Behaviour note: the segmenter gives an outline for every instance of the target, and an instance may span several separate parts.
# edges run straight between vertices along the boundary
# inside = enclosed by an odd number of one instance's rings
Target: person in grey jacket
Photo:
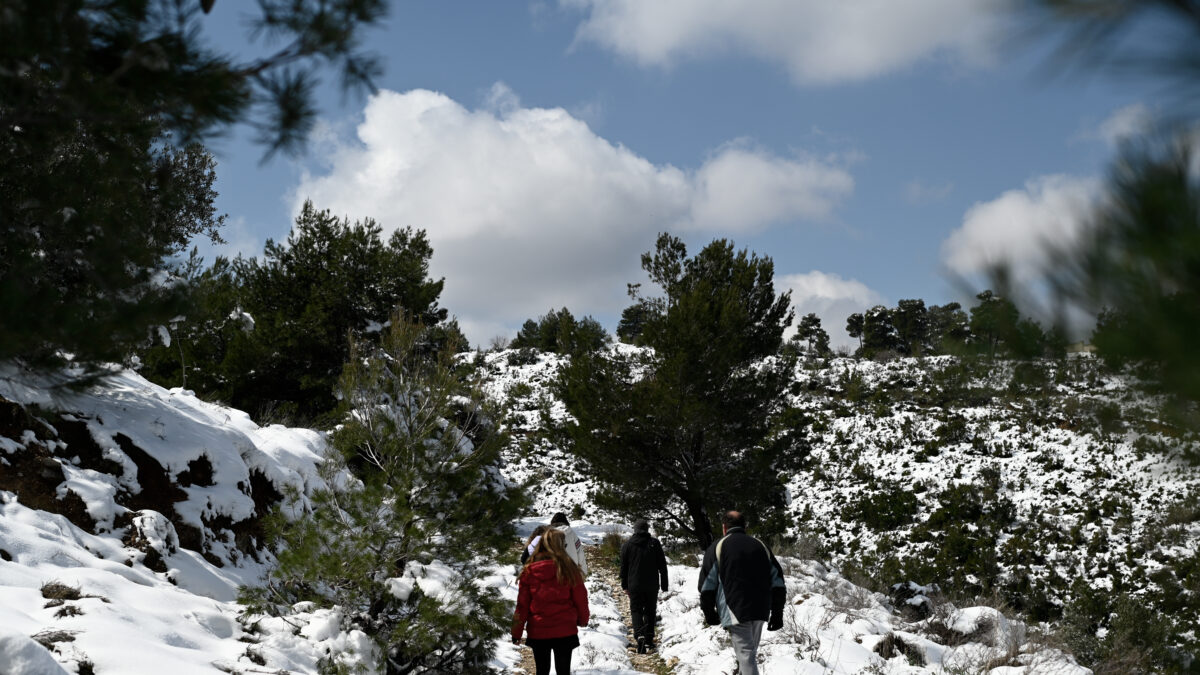
[[[654,636],[657,607],[657,597],[659,590],[666,591],[668,582],[666,558],[660,542],[649,534],[649,522],[640,518],[633,525],[634,534],[623,544],[620,555],[620,577],[621,587],[629,597],[633,628],[638,653],[644,653],[655,648]]]
[[[699,577],[701,607],[708,625],[720,624],[729,632],[740,675],[758,675],[757,652],[763,626],[772,632],[782,627],[786,590],[782,568],[768,547],[763,542],[745,533],[746,519],[742,513],[730,510],[722,518],[723,538],[712,544],[705,554]]]

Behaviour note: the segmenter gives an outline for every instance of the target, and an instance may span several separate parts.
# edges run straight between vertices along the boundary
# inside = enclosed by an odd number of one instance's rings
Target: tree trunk
[[[687,503],[688,511],[691,517],[693,525],[693,531],[696,537],[696,540],[701,550],[706,550],[714,540],[712,525],[702,502],[689,500]]]

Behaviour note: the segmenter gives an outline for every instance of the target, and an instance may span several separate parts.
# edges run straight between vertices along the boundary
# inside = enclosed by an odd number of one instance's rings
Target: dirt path
[[[614,593],[614,598],[621,612],[627,631],[626,636],[629,643],[629,657],[634,669],[640,672],[653,673],[660,675],[668,675],[673,671],[657,653],[637,654],[635,646],[636,642],[633,635],[629,598],[620,590],[619,571],[616,561],[600,552],[600,547],[588,547],[586,552],[591,573],[604,580],[610,588],[617,589]]]
[[[614,560],[602,553],[600,547],[590,546],[585,548],[591,575],[603,580],[608,588],[620,589],[619,571]],[[657,675],[670,675],[672,670],[657,653],[637,654],[635,647],[629,646],[628,653],[632,666],[637,672],[653,673]],[[623,593],[615,592],[613,598],[620,610],[625,624],[628,643],[634,646],[629,600]],[[513,672],[534,675],[535,669],[532,652],[528,647],[522,646],[521,651],[522,660],[519,669]]]

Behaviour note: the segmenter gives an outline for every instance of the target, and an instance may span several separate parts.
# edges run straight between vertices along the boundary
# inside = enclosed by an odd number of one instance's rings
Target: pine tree
[[[882,352],[896,350],[900,344],[896,328],[892,323],[893,313],[888,309],[880,304],[869,309],[863,314],[861,356],[871,357]]]
[[[970,330],[981,342],[981,346],[987,350],[989,358],[994,358],[998,348],[1005,346],[1011,347],[1016,341],[1017,329],[1020,318],[1018,310],[1012,301],[997,295],[989,289],[977,294],[978,304],[970,309]]]
[[[493,641],[506,632],[512,611],[495,590],[478,584],[482,562],[496,557],[516,537],[511,524],[524,504],[524,497],[500,475],[500,451],[506,441],[496,424],[499,413],[487,405],[477,382],[464,382],[454,367],[453,348],[429,355],[427,329],[397,315],[381,349],[362,343],[344,372],[341,385],[348,416],[330,440],[335,452],[323,468],[328,487],[311,498],[311,511],[292,521],[279,511],[271,519],[279,548],[278,561],[265,586],[242,591],[251,611],[287,617],[295,603],[305,601],[342,611],[343,630],[363,630],[378,646],[379,671],[393,675],[405,673],[483,673],[491,656]]]
[[[578,321],[571,312],[565,307],[559,310],[551,310],[536,320],[528,319],[508,347],[514,349],[535,349],[542,351],[569,355],[581,351],[590,351],[599,349],[611,342],[611,338],[598,322],[589,315]]]
[[[898,302],[897,306],[892,312],[892,322],[896,330],[898,348],[901,353],[912,356],[919,356],[924,354],[930,328],[929,315],[923,300],[919,299],[903,299]]]
[[[182,365],[171,363],[181,353],[192,372],[203,371],[191,384],[205,396],[223,400],[262,419],[264,415],[289,416],[294,421],[318,420],[336,409],[337,382],[352,339],[374,340],[397,307],[437,330],[433,334],[441,344],[462,334],[455,325],[444,324],[448,312],[437,304],[444,282],[427,277],[432,250],[424,231],[396,230],[385,244],[380,225],[370,219],[352,223],[305,203],[285,244],[268,240],[262,260],[240,258],[229,264],[219,260],[210,272],[200,276],[192,295],[192,306],[175,328],[181,344],[147,350],[142,359],[155,367],[146,372],[163,384],[176,383]],[[434,352],[442,345],[434,342],[428,348]],[[246,321],[253,321],[253,330],[246,330]]]
[[[634,303],[623,310],[616,331],[618,337],[623,343],[636,345],[641,344],[641,337],[646,322],[649,318],[642,303]],[[640,285],[630,283],[629,290],[631,296],[636,296]]]
[[[863,337],[864,331],[864,323],[865,321],[863,313],[853,313],[847,319],[846,329],[849,336],[859,340],[859,346],[858,351],[861,352],[864,347]]]
[[[816,356],[824,357],[830,355],[830,339],[828,333],[822,328],[820,318],[814,313],[810,313],[801,318],[795,339],[806,341],[807,345],[807,353]]]
[[[646,320],[641,337],[648,349],[632,353],[606,351],[578,354],[561,372],[555,387],[572,418],[563,427],[569,449],[586,462],[599,487],[597,502],[626,514],[654,515],[671,523],[702,547],[713,539],[713,517],[719,509],[739,507],[761,523],[784,507],[777,471],[796,457],[799,444],[794,433],[781,432],[777,424],[786,407],[784,394],[795,367],[795,356],[780,355],[783,331],[792,321],[788,294],[774,294],[772,260],[735,250],[729,241],[716,240],[690,259],[681,240],[662,234],[653,253],[644,254],[641,264],[665,295],[639,299]]]
[[[58,365],[69,352],[76,363],[95,366],[123,359],[151,326],[162,325],[182,311],[182,290],[171,280],[172,260],[198,234],[218,240],[222,218],[214,215],[214,159],[197,143],[239,122],[251,122],[269,152],[300,148],[317,113],[312,103],[316,69],[323,64],[337,67],[347,88],[369,87],[379,61],[359,51],[363,28],[379,21],[386,12],[385,0],[259,0],[253,20],[256,35],[269,37],[280,49],[243,61],[209,48],[199,27],[214,0],[8,0],[0,11],[0,126],[5,140],[0,149],[0,358],[21,358],[31,365]]]
[[[944,305],[935,305],[930,307],[928,311],[929,326],[926,350],[930,353],[946,353],[954,350],[967,343],[971,338],[967,314],[962,311],[960,303],[956,302],[951,302]]]

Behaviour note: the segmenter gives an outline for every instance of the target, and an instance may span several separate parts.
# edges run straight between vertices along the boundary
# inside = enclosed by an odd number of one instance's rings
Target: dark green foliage
[[[1019,312],[1011,300],[998,296],[990,290],[985,290],[977,295],[978,304],[970,309],[970,328],[972,335],[978,339],[980,346],[989,357],[994,358],[998,349],[1012,344],[1017,335],[1017,327],[1020,320]]]
[[[641,344],[641,337],[644,326],[648,318],[646,307],[641,303],[636,303],[624,309],[616,330],[618,338],[623,342],[629,344]]]
[[[1081,245],[1058,252],[1047,275],[1064,301],[1101,317],[1093,338],[1100,354],[1111,363],[1139,363],[1151,382],[1184,400],[1180,407],[1191,425],[1196,426],[1195,403],[1200,400],[1200,359],[1192,343],[1200,330],[1200,179],[1195,170],[1195,123],[1200,111],[1200,3],[1195,0],[1041,0],[1033,5],[1055,32],[1065,25],[1067,39],[1059,53],[1065,63],[1139,70],[1170,83],[1177,102],[1184,103],[1166,126],[1126,141],[1110,170],[1104,199],[1097,204]],[[1152,40],[1128,40],[1128,34],[1142,29],[1147,21],[1158,28]]]
[[[1057,283],[1071,298],[1091,307],[1103,307],[1092,339],[1099,353],[1110,365],[1145,364],[1144,373],[1168,391],[1193,401],[1200,401],[1200,361],[1193,340],[1200,332],[1200,183],[1190,169],[1196,155],[1182,140],[1165,148],[1130,148],[1114,168],[1109,183],[1110,199],[1093,215],[1093,235],[1060,270]]]
[[[869,358],[886,351],[896,351],[899,346],[899,337],[893,321],[893,314],[889,309],[881,305],[877,305],[863,313],[862,344],[858,354]]]
[[[853,314],[848,317],[846,329],[849,335],[859,339],[858,356],[869,358],[891,355],[912,356],[958,353],[973,338],[967,317],[957,302],[927,307],[922,299],[903,299],[893,308],[875,306],[862,313]]]
[[[935,305],[928,308],[928,340],[926,352],[939,354],[952,353],[970,340],[971,336],[967,314],[963,312],[959,303],[953,302],[943,305]]]
[[[225,369],[213,366],[221,363],[228,353],[249,349],[245,344],[252,339],[253,321],[250,315],[241,312],[239,299],[242,295],[233,263],[219,256],[212,266],[205,269],[193,250],[192,256],[181,271],[186,299],[186,313],[173,318],[162,327],[163,333],[156,331],[152,334],[151,344],[137,351],[142,364],[139,370],[146,378],[168,387],[175,386],[188,388],[215,396],[228,391],[230,382]]]
[[[1002,590],[998,542],[1004,534],[1011,532],[1016,518],[1015,505],[1001,492],[998,472],[986,471],[975,484],[960,484],[947,489],[937,496],[934,509],[927,519],[913,528],[909,537],[921,545],[915,552],[904,557],[888,557],[888,553],[870,565],[880,571],[887,583],[916,580],[922,583],[935,583],[950,593],[973,596]],[[1018,574],[1023,566],[1007,561]]]
[[[162,145],[157,123],[138,120],[117,128],[101,128],[86,118],[66,129],[25,130],[7,134],[0,157],[0,358],[24,357],[30,363],[56,364],[60,349],[72,353],[79,363],[122,361],[131,345],[145,338],[147,327],[168,320],[183,308],[181,289],[169,279],[170,257],[182,251],[192,237],[203,233],[218,241],[217,232],[224,218],[214,216],[214,161],[200,146],[172,147]],[[7,102],[0,102],[1,115]]]
[[[369,87],[380,69],[377,58],[359,52],[363,29],[384,19],[387,7],[385,0],[259,0],[250,21],[251,38],[264,38],[279,49],[263,57],[240,62],[209,47],[201,37],[202,9],[212,2],[192,0],[15,0],[6,3],[0,34],[0,129],[21,128],[23,135],[49,152],[55,144],[45,140],[63,138],[80,123],[104,132],[89,141],[102,153],[112,132],[137,126],[145,119],[161,120],[166,130],[185,142],[196,141],[239,122],[249,121],[260,131],[261,141],[272,150],[299,148],[316,117],[311,95],[318,65],[335,66],[345,88]]]
[[[477,383],[464,383],[454,369],[451,349],[429,354],[426,330],[397,315],[380,351],[364,344],[365,353],[355,353],[341,381],[349,415],[331,438],[336,454],[326,465],[327,487],[311,496],[312,511],[292,520],[278,511],[271,520],[280,546],[279,563],[264,586],[242,592],[252,611],[287,617],[297,602],[312,601],[319,607],[341,607],[344,630],[363,630],[383,652],[377,668],[387,674],[418,672],[484,672],[495,640],[506,632],[511,609],[493,588],[479,586],[480,561],[494,558],[507,548],[516,536],[511,525],[525,499],[510,489],[499,473],[500,451],[507,441],[497,428],[498,411],[487,409]],[[420,589],[427,568],[446,595],[426,593]],[[355,481],[337,480],[338,471],[349,470]]]
[[[919,500],[911,490],[896,482],[888,482],[880,486],[871,486],[871,491],[849,504],[844,517],[855,520],[878,532],[891,530],[913,523],[919,511]]]
[[[428,262],[433,252],[423,231],[397,230],[384,244],[381,226],[369,219],[352,224],[306,202],[285,245],[268,240],[263,259],[219,260],[195,280],[191,312],[172,329],[177,336],[170,347],[157,346],[145,351],[146,375],[162,384],[181,384],[181,371],[192,373],[188,385],[207,397],[222,400],[262,419],[266,414],[314,421],[336,409],[336,384],[353,339],[364,340],[378,334],[396,308],[433,329],[427,335],[431,352],[462,338],[456,323],[444,323],[447,311],[436,306],[444,282],[428,279]]]
[[[860,313],[855,313],[850,315],[847,319],[846,329],[849,336],[855,338],[859,338],[859,349],[863,349],[864,315]]]
[[[1092,587],[1083,579],[1077,579],[1071,588],[1072,599],[1064,608],[1059,633],[1080,663],[1099,673],[1110,674],[1139,672],[1192,673],[1181,665],[1167,647],[1171,640],[1170,619],[1153,606],[1154,599],[1147,596],[1135,596]]]
[[[509,345],[512,349],[534,348],[542,351],[569,355],[583,351],[593,351],[601,348],[610,342],[611,338],[599,323],[590,316],[577,321],[567,307],[557,311],[552,309],[536,320],[527,320]]]
[[[929,313],[922,299],[902,299],[898,303],[896,308],[891,311],[891,320],[896,332],[896,346],[900,353],[911,356],[920,356],[925,352],[931,329]]]
[[[573,418],[564,428],[570,450],[588,463],[591,474],[601,487],[597,502],[630,515],[646,515],[661,519],[705,547],[713,538],[713,516],[721,509],[738,508],[747,511],[753,523],[763,523],[784,504],[776,467],[801,450],[800,433],[781,433],[772,422],[784,409],[782,402],[794,368],[794,357],[779,356],[783,331],[792,319],[788,294],[775,295],[771,260],[735,250],[729,241],[716,240],[690,259],[682,241],[665,234],[658,238],[656,250],[643,256],[642,266],[665,293],[664,297],[638,299],[647,318],[640,339],[653,350],[631,354],[597,352],[578,355],[562,370],[555,388]]]
[[[804,352],[811,355],[821,357],[829,356],[831,352],[829,343],[830,339],[828,333],[822,328],[820,318],[814,313],[810,313],[801,318],[797,332],[793,340],[806,342]]]
[[[0,18],[0,126],[6,139],[0,154],[0,358],[20,357],[34,365],[56,365],[65,351],[87,366],[121,360],[151,326],[164,324],[181,310],[181,292],[169,279],[170,261],[194,235],[205,234],[216,240],[221,221],[213,211],[213,160],[194,143],[238,122],[251,121],[270,150],[299,148],[314,118],[310,93],[318,64],[339,66],[345,85],[367,84],[377,68],[373,60],[357,52],[362,27],[378,22],[386,8],[383,0],[260,0],[254,30],[278,41],[282,48],[263,58],[240,62],[206,47],[199,32],[200,10],[212,0],[17,0],[5,3]]]

